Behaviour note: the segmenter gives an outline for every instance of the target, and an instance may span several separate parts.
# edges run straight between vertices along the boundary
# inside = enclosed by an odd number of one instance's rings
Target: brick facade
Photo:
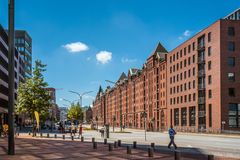
[[[164,47],[159,43],[154,51],[149,57],[141,69],[130,69],[127,75],[123,73],[113,88],[108,87],[105,91],[99,92],[93,105],[93,114],[101,119],[101,124],[108,124],[118,126],[122,125],[132,128],[144,129],[145,123],[148,130],[158,131],[165,130],[172,125],[179,131],[193,132],[197,132],[201,131],[218,133],[224,130],[240,130],[240,70],[239,66],[240,62],[240,20],[234,20],[220,19],[168,53]],[[146,114],[146,122],[144,119],[144,111]],[[102,120],[105,116],[107,121]]]

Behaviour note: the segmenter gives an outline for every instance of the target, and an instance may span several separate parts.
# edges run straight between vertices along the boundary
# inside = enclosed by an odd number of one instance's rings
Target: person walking
[[[71,124],[71,136],[74,134],[75,137],[75,127],[73,121]]]
[[[169,150],[170,148],[170,147],[173,143],[173,145],[175,148],[176,150],[177,148],[177,147],[174,141],[174,137],[176,134],[175,130],[174,130],[172,125],[171,125],[169,130],[168,131],[170,139],[170,141],[168,145]]]
[[[81,135],[82,138],[82,124],[80,122],[79,127],[79,139]]]

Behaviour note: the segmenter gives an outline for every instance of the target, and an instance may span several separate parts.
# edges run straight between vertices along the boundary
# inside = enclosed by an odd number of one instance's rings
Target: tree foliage
[[[81,120],[82,122],[83,118],[83,111],[79,103],[73,104],[75,103],[73,103],[68,110],[68,111],[67,115],[68,119],[73,120]]]
[[[33,71],[33,74],[31,78],[27,78],[24,83],[20,83],[18,90],[18,99],[16,107],[16,111],[19,113],[25,113],[29,115],[33,118],[34,116],[34,111],[35,111],[39,112],[40,116],[44,116],[47,114],[48,110],[51,105],[51,98],[49,93],[45,88],[49,85],[44,81],[43,72],[47,70],[45,69],[46,65],[42,64],[40,60],[36,60],[35,63],[35,67]]]

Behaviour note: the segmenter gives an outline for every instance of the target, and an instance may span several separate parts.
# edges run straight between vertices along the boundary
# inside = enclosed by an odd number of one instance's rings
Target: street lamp
[[[15,48],[15,44],[14,39],[15,39],[14,20],[14,0],[9,0],[8,3],[8,76],[9,80],[8,85],[8,124],[9,127],[8,132],[8,154],[10,155],[14,155],[15,153],[14,131],[14,88],[14,64]]]
[[[71,90],[68,92],[75,94],[77,94],[79,96],[80,100],[80,105],[82,108],[82,97],[87,94],[92,93],[94,91],[89,91],[81,93],[79,93]]]
[[[62,98],[60,98],[60,101],[65,101],[69,103],[70,105],[71,106],[74,101],[70,102],[72,101]]]

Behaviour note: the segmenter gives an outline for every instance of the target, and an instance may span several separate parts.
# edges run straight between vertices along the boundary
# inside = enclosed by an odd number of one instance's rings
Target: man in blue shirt
[[[170,142],[168,146],[169,149],[172,144],[173,144],[176,150],[177,148],[177,147],[174,141],[174,137],[176,133],[175,130],[174,131],[172,124],[170,128],[168,131],[170,139]]]

